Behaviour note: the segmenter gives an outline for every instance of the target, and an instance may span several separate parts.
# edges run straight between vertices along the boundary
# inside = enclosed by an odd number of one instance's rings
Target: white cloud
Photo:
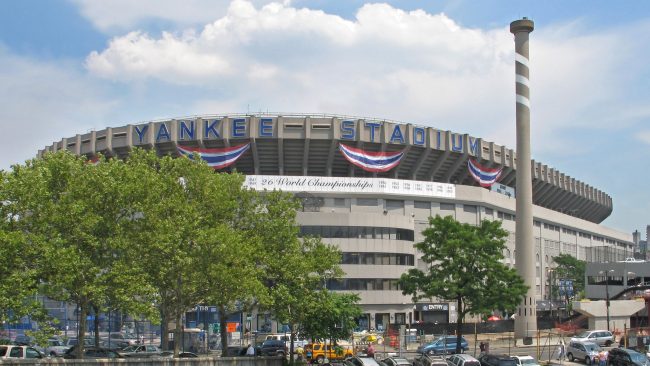
[[[69,0],[78,6],[82,15],[88,19],[97,29],[108,32],[131,30],[148,21],[161,21],[173,24],[180,27],[201,24],[205,24],[223,16],[228,8],[230,0],[186,0],[182,1],[174,0],[113,0],[107,1],[85,0]],[[265,4],[271,0],[254,0],[254,4]]]
[[[204,91],[205,98],[194,100],[192,113],[221,113],[225,110],[203,110],[208,106],[228,106],[228,111],[279,111],[340,113],[394,119],[469,133],[514,148],[514,43],[507,27],[485,30],[462,27],[444,14],[429,14],[422,10],[404,11],[385,4],[364,4],[352,20],[318,10],[296,8],[284,3],[271,3],[260,7],[243,0],[234,0],[224,14],[198,31],[188,30],[182,33],[164,33],[159,37],[140,32],[132,32],[112,40],[107,48],[90,54],[86,60],[87,70],[98,76],[127,83],[161,80],[172,85],[191,86]],[[544,142],[533,145],[534,153],[576,151],[569,142],[577,136],[558,133],[568,128],[579,129],[621,128],[637,121],[648,113],[626,95],[626,85],[634,77],[618,71],[632,60],[645,59],[631,34],[641,33],[649,27],[643,24],[632,24],[626,29],[609,29],[604,32],[582,35],[581,23],[538,28],[531,36],[531,65],[533,140]]]
[[[100,116],[107,112],[112,105],[111,101],[103,100],[92,83],[86,80],[67,65],[57,65],[42,63],[13,55],[0,46],[0,98],[1,102],[0,115],[3,131],[0,135],[0,143],[3,152],[0,161],[0,169],[7,169],[11,164],[20,163],[35,156],[39,150],[61,138],[73,136],[78,133],[84,133],[90,128],[95,127]]]
[[[650,130],[644,130],[646,131],[641,131],[636,134],[636,138],[646,144],[650,145]]]

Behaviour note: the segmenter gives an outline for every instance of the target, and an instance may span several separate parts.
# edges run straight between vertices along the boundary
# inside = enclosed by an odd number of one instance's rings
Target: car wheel
[[[608,340],[605,342],[605,346],[609,347],[613,342],[610,340]]]
[[[568,353],[567,355],[567,359],[572,362],[574,361],[574,357],[572,353]]]
[[[590,357],[588,356],[586,357],[585,358],[585,364],[587,365],[591,365],[592,362]]]
[[[50,351],[50,356],[52,357],[56,357],[57,356],[56,352],[52,351],[51,353]]]
[[[323,355],[319,355],[318,357],[317,355],[316,362],[319,364],[323,364],[324,360],[324,356]]]
[[[285,357],[285,353],[281,351],[277,353],[277,356],[284,357]]]

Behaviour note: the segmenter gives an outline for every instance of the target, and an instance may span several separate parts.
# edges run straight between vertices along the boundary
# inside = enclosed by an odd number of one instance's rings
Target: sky
[[[650,3],[644,1],[504,0],[393,1],[371,2],[356,0],[231,0],[0,0],[0,170],[33,158],[39,150],[63,138],[97,129],[158,119],[207,114],[270,112],[327,113],[395,120],[468,134],[515,149],[514,41],[508,23],[526,16],[536,24],[530,36],[531,142],[532,158],[611,195],[615,207],[603,225],[627,233],[644,230],[650,222],[650,161],[650,62]]]

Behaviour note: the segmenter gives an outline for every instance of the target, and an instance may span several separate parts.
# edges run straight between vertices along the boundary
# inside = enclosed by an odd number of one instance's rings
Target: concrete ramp
[[[617,329],[621,331],[625,327],[630,325],[630,317],[645,308],[645,303],[643,299],[634,299],[632,300],[610,300],[609,315],[610,313],[610,324],[609,329],[613,331]],[[573,302],[573,310],[585,315],[588,317],[589,329],[608,329],[606,301],[600,300],[598,301],[579,301]]]

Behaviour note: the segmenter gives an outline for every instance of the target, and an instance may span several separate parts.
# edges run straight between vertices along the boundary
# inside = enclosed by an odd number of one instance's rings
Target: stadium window
[[[463,205],[463,208],[464,212],[471,213],[476,213],[477,211],[477,206],[475,205]]]
[[[402,200],[386,200],[385,203],[387,209],[397,209],[404,208],[404,201]]]
[[[346,204],[346,199],[344,198],[335,198],[334,201],[334,206],[337,207],[347,207]]]
[[[373,253],[361,253],[360,258],[361,264],[375,264],[375,254]]]
[[[487,208],[486,206],[485,210],[485,214],[488,215],[493,215],[493,209],[491,208]]]
[[[541,222],[536,220],[534,220],[534,225],[535,227],[539,227],[541,226]]]
[[[425,209],[429,210],[431,207],[431,203],[427,201],[414,201],[414,208],[419,209]]]
[[[504,213],[500,211],[499,212],[498,210],[497,215],[498,218],[503,220],[504,218]]]
[[[440,203],[440,210],[455,210],[455,204],[449,203]]]
[[[378,206],[378,201],[377,199],[363,198],[357,198],[357,206]]]

